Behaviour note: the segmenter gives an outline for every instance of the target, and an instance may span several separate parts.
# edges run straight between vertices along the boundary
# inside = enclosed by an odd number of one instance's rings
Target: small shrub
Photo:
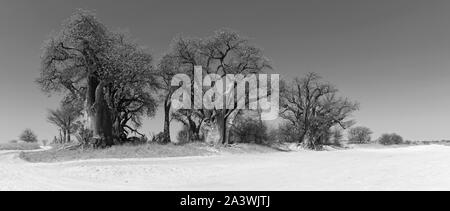
[[[351,128],[348,133],[348,135],[349,143],[358,144],[362,144],[369,143],[371,140],[371,136],[373,132],[368,128],[366,127],[354,127],[356,128]]]
[[[185,126],[183,126],[181,130],[177,133],[177,137],[176,139],[178,144],[182,144],[196,142],[204,142],[205,140],[205,135],[203,134],[207,134],[206,127],[203,127],[202,129],[202,133],[195,133],[189,130],[189,127]]]
[[[43,146],[47,146],[49,142],[49,141],[45,139],[41,141],[41,142]]]
[[[280,142],[287,143],[291,143],[298,142],[300,138],[302,133],[298,128],[293,125],[289,123],[283,123],[285,124],[281,124],[278,129],[278,139]]]
[[[151,134],[150,137],[149,141],[146,142],[149,142],[161,144],[167,144],[171,142],[171,141],[167,135],[163,132],[160,132],[155,135],[156,134]]]
[[[27,129],[23,131],[19,138],[21,139],[19,140],[29,143],[34,143],[38,142],[38,138],[37,137],[31,129]]]
[[[401,136],[394,133],[395,134],[384,134],[380,137],[378,141],[380,144],[387,145],[395,145],[402,144],[404,142],[402,137]]]
[[[93,137],[93,135],[92,131],[81,127],[78,132],[75,136],[77,140],[81,145],[86,146],[90,143]],[[55,136],[55,140],[53,141],[58,141],[58,140]]]
[[[188,127],[183,127],[182,130],[179,131],[177,135],[177,139],[178,143],[180,143],[181,144],[190,142],[189,137],[189,131]]]
[[[275,143],[280,142],[280,135],[281,135],[278,129],[270,129],[267,133],[267,139],[271,142]]]
[[[134,145],[134,146],[146,144],[148,141],[148,140],[146,136],[143,136],[139,137],[131,137],[127,138],[127,140],[126,144],[130,145]]]
[[[236,121],[233,128],[230,131],[230,142],[233,143],[249,143],[262,144],[267,142],[268,140],[267,131],[267,127],[260,121],[256,119],[250,117],[248,118],[241,118]]]

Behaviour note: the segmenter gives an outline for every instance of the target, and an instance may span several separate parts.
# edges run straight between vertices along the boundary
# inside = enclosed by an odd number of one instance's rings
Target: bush
[[[285,124],[281,124],[278,129],[278,139],[280,142],[287,143],[291,143],[298,142],[300,138],[301,134],[301,132],[298,128],[293,125],[289,123],[283,123]]]
[[[34,143],[38,142],[38,138],[37,137],[32,130],[28,129],[27,129],[23,131],[19,138],[23,141],[29,143]]]
[[[402,144],[404,142],[402,137],[401,136],[394,133],[395,134],[384,134],[380,137],[378,141],[380,144],[387,145],[395,145]]]
[[[86,129],[82,127],[81,127],[78,132],[75,136],[78,142],[79,143],[84,146],[88,146],[91,141],[93,138],[93,132],[90,130]],[[61,141],[55,137],[54,143],[56,140],[56,142]]]
[[[356,128],[351,128],[348,133],[349,144],[350,143],[358,144],[362,144],[369,143],[371,140],[371,136],[373,132],[368,128],[366,127],[354,127]]]
[[[260,121],[256,119],[250,117],[248,118],[244,118],[238,119],[235,123],[234,127],[231,129],[230,134],[230,142],[233,143],[248,143],[263,144],[267,142],[268,140],[267,127]]]
[[[148,138],[146,136],[143,136],[139,137],[131,137],[127,138],[126,144],[131,146],[135,146],[147,144],[148,142]]]
[[[41,142],[43,146],[47,146],[49,143],[49,141],[45,139],[41,141]]]
[[[185,126],[182,128],[183,129],[179,131],[177,135],[177,140],[179,144],[182,144],[190,142],[189,137],[189,128]]]
[[[34,142],[35,143],[23,142],[14,142],[16,143],[9,142],[11,143],[0,144],[0,150],[33,150],[40,149],[40,148],[39,144]]]
[[[181,127],[183,128],[177,133],[176,141],[177,139],[177,144],[184,144],[194,142],[204,142],[205,140],[205,134],[208,132],[204,131],[201,133],[194,133],[191,131],[190,131],[189,127],[185,126]]]

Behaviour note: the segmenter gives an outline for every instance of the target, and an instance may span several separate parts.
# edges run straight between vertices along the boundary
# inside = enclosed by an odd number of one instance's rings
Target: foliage
[[[25,129],[19,137],[20,140],[28,143],[37,143],[38,141],[37,135],[35,135],[35,133],[30,129]]]
[[[404,140],[403,139],[401,136],[394,133],[392,134],[383,134],[378,140],[379,143],[383,145],[395,145],[402,144]]]
[[[80,129],[79,127],[78,133],[75,135],[77,139],[78,143],[79,143],[83,146],[88,146],[90,144],[93,137],[93,134],[91,130],[81,127]]]
[[[233,143],[249,143],[262,144],[268,141],[267,127],[263,123],[262,121],[256,118],[252,117],[245,117],[240,116],[235,122],[235,123],[231,129],[231,133],[230,142]]]
[[[280,142],[287,143],[291,143],[298,142],[302,133],[301,128],[295,127],[296,126],[288,122],[284,122],[279,125],[277,130],[278,135],[278,139]]]
[[[177,136],[177,140],[179,144],[189,143],[190,141],[189,132],[190,134],[189,128],[187,127],[182,127],[182,129],[178,132]]]
[[[369,143],[371,140],[371,136],[373,133],[369,128],[365,127],[354,127],[356,128],[351,128],[348,133],[348,137],[349,143],[353,143],[360,144]]]

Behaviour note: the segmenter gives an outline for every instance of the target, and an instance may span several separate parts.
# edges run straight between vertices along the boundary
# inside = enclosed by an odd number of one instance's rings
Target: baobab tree
[[[172,96],[175,90],[181,86],[172,86],[172,79],[177,74],[184,74],[189,76],[191,80],[190,83],[194,85],[194,76],[195,66],[200,66],[205,63],[203,62],[204,56],[200,55],[199,49],[200,41],[196,39],[191,39],[175,38],[173,41],[169,50],[160,61],[158,65],[158,74],[162,84],[164,107],[165,119],[163,136],[167,143],[170,138],[170,123],[172,119],[182,123],[187,130],[187,135],[189,140],[198,140],[200,137],[200,129],[205,119],[204,110],[200,109],[193,109],[193,106],[189,109],[171,110],[172,106]],[[194,89],[193,88],[187,92],[191,93],[191,99],[194,99]]]
[[[257,74],[271,68],[269,60],[263,55],[262,50],[251,44],[245,39],[239,36],[236,32],[229,30],[219,30],[211,37],[204,39],[180,39],[176,40],[171,51],[172,56],[186,69],[185,73],[193,79],[192,84],[195,82],[194,76],[195,67],[202,66],[202,74],[214,74],[218,76],[218,80],[224,80],[228,74],[232,74],[246,76],[250,74]],[[203,109],[195,108],[193,101],[191,112],[184,112],[180,115],[189,116],[199,113],[200,122],[206,122],[214,125],[220,138],[219,143],[228,144],[229,140],[229,127],[232,125],[235,118],[239,113],[238,106],[234,106],[234,108],[228,108],[224,99],[224,104],[223,108]],[[194,86],[190,93],[195,94]],[[204,92],[207,87],[201,87]],[[238,99],[235,104],[240,100]]]
[[[331,84],[321,81],[321,77],[314,73],[310,73],[301,79],[296,78],[291,84],[283,82],[281,86],[281,93],[280,97],[281,105],[280,117],[286,120],[296,128],[300,133],[298,140],[305,148],[314,149],[320,148],[320,146],[325,139],[329,137],[330,128],[334,126],[338,126],[345,129],[352,125],[353,121],[347,119],[351,114],[359,108],[358,104],[347,99],[337,96],[338,90]]]
[[[174,92],[178,87],[172,85],[172,79],[179,73],[183,73],[187,70],[183,68],[183,64],[179,62],[178,58],[170,53],[168,53],[162,57],[158,64],[157,69],[157,76],[161,93],[161,101],[163,102],[164,116],[164,129],[162,133],[161,140],[157,140],[163,143],[167,143],[171,142],[170,131],[170,123],[174,118],[171,112],[172,104],[172,96]]]
[[[150,116],[154,114],[156,107],[156,102],[149,93],[154,86],[152,62],[152,57],[136,44],[132,42],[123,34],[110,31],[90,12],[80,10],[72,16],[65,22],[60,32],[53,36],[46,42],[42,59],[41,76],[37,81],[44,91],[50,93],[57,92],[68,93],[70,99],[84,102],[84,126],[93,132],[93,139],[91,144],[95,147],[103,147],[112,145],[125,139],[128,133],[137,132],[136,128],[140,125],[140,117],[145,114]]]

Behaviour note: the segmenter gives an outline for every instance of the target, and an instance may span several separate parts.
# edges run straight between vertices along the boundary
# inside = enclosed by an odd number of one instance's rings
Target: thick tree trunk
[[[106,101],[104,97],[104,93],[103,89],[105,84],[101,83],[96,87],[95,98],[95,104],[94,108],[95,112],[94,120],[95,124],[94,129],[94,136],[95,142],[94,147],[105,147],[113,145],[113,140],[112,129],[113,127],[111,117],[111,113],[107,105]]]
[[[164,122],[164,129],[163,133],[164,135],[163,139],[163,143],[169,143],[171,142],[170,133],[170,109],[171,105],[169,101],[169,100],[168,96],[165,101],[164,108],[164,113],[165,117]]]
[[[298,144],[302,144],[305,140],[306,135],[306,131],[303,131],[299,138],[298,143]]]
[[[61,141],[63,142],[61,143],[67,143],[67,134],[66,130],[63,130],[63,136]]]
[[[218,129],[218,133],[219,137],[218,143],[225,144],[223,145],[228,144],[227,135],[227,128],[226,119],[224,113],[221,111],[219,111],[220,113],[216,115],[216,121],[215,119],[216,128]]]
[[[99,82],[96,76],[90,75],[87,82],[88,83],[86,100],[85,109],[85,127],[89,130],[93,132],[93,139],[91,144],[96,148],[110,146],[114,144],[113,137],[113,125],[110,111],[105,100],[103,88],[104,88],[104,84]]]
[[[315,145],[312,139],[310,138],[306,139],[305,139],[302,144],[302,146],[306,149],[315,149]]]
[[[116,117],[113,124],[113,134],[114,144],[118,144],[122,143],[127,140],[125,139],[127,138],[123,128],[121,125],[122,120],[119,114],[119,116]]]
[[[309,131],[307,138],[306,137],[304,141],[302,144],[303,148],[308,149],[315,150],[319,150],[320,148],[321,147],[319,142],[321,137],[319,133],[315,130],[311,130],[313,131]]]
[[[87,82],[88,85],[87,90],[86,96],[85,115],[85,125],[86,129],[88,129],[92,131],[94,131],[95,127],[95,114],[94,109],[96,90],[99,83],[98,79],[94,76],[92,75],[88,77]]]
[[[62,131],[63,130],[59,129],[59,139],[56,141],[60,144],[62,144],[62,143],[64,139],[63,138]]]
[[[200,137],[199,136],[199,132],[198,127],[195,122],[190,119],[189,120],[189,141],[191,142],[195,141],[199,141]]]
[[[193,137],[194,137],[196,141],[202,141],[202,139],[200,135],[200,131],[201,125],[195,125],[193,131]]]
[[[70,130],[67,130],[66,135],[66,143],[71,143],[71,135]]]

